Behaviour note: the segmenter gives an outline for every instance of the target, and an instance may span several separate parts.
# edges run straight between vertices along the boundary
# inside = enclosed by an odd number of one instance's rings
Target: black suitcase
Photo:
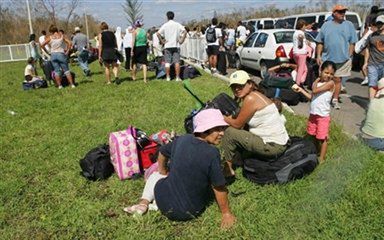
[[[217,57],[217,70],[223,75],[227,75],[227,71],[226,56],[226,52],[224,51],[219,51],[219,53]]]
[[[260,157],[254,157],[243,160],[243,176],[254,183],[262,184],[281,183],[286,183],[295,179],[299,179],[312,172],[318,164],[316,148],[314,144],[310,141],[299,137],[291,137],[290,144],[286,151],[280,156],[274,159],[264,159]]]
[[[228,116],[233,115],[231,116],[236,117],[238,114],[240,110],[239,105],[235,100],[226,94],[225,93],[221,93],[215,97],[211,102],[213,108],[219,109],[223,115]]]
[[[302,99],[300,94],[296,92],[291,89],[277,88],[270,87],[266,88],[265,87],[261,89],[267,97],[272,98],[278,98],[283,102],[284,102],[289,105],[292,106],[298,105],[301,99]]]
[[[51,61],[47,60],[49,61],[43,61],[43,69],[44,75],[47,81],[53,80],[52,75],[52,73],[54,70],[53,66]]]
[[[61,81],[61,85],[64,87],[69,86],[69,82],[66,76],[67,75],[63,75]],[[75,77],[76,76],[74,72],[71,72],[72,77],[73,81],[73,85],[74,83],[76,86]]]
[[[236,68],[236,52],[234,51],[227,51],[228,67],[231,68]]]
[[[311,59],[312,60],[307,61],[307,70],[308,68],[306,79],[304,84],[308,87],[308,89],[312,90],[312,85],[315,80],[319,77],[319,67],[315,60]]]

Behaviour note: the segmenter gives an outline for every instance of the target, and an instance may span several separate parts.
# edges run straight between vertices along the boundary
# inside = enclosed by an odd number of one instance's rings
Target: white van
[[[250,19],[242,21],[245,22],[248,24],[252,24],[253,27],[254,25],[255,30],[268,29],[273,29],[274,27],[275,19],[273,18],[258,18],[256,19]]]
[[[309,13],[289,16],[288,16],[278,19],[275,25],[275,28],[289,28],[296,29],[296,25],[298,21],[298,20],[302,19],[311,24],[315,22],[318,23],[318,27],[320,28],[328,17],[332,15],[332,13],[330,12],[317,12],[313,13]],[[359,15],[355,12],[353,12],[347,11],[345,16],[346,20],[351,21],[356,29],[357,33],[359,32],[362,26],[362,22]]]

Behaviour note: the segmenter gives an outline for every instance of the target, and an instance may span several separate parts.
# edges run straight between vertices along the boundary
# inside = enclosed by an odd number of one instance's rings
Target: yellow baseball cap
[[[239,71],[236,71],[230,75],[230,86],[234,84],[237,84],[244,85],[247,81],[251,79],[249,75],[246,71],[242,70],[237,70]]]

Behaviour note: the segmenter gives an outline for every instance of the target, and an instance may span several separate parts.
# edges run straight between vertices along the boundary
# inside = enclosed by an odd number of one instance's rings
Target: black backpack
[[[206,39],[207,43],[212,43],[216,42],[216,28],[214,27],[209,27],[206,32]]]
[[[274,159],[264,159],[260,157],[254,157],[243,160],[243,176],[252,182],[260,184],[281,183],[286,183],[295,179],[299,179],[312,172],[318,164],[316,147],[311,141],[298,137],[291,137],[289,146],[285,152],[280,156]]]
[[[83,159],[80,160],[80,165],[82,170],[81,174],[86,178],[93,181],[99,180],[103,180],[109,178],[114,172],[114,168],[111,163],[109,149],[109,145],[105,144],[92,149],[88,152]]]

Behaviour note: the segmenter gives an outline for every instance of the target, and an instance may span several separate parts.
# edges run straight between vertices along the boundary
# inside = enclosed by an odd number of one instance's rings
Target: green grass
[[[125,81],[119,86],[105,84],[101,68],[95,62],[91,67],[96,74],[88,82],[83,79],[77,66],[71,68],[78,74],[79,88],[58,90],[52,87],[33,91],[21,91],[24,63],[0,64],[1,121],[0,142],[1,149],[0,160],[1,177],[0,184],[0,239],[315,239],[383,239],[384,213],[384,157],[359,142],[349,139],[336,124],[331,126],[331,134],[327,161],[306,178],[284,185],[257,186],[249,182],[241,176],[241,171],[237,170],[238,180],[229,187],[230,192],[245,192],[236,197],[230,195],[231,207],[239,222],[229,231],[219,230],[220,215],[216,204],[212,204],[202,216],[190,222],[182,223],[169,221],[158,212],[152,212],[140,218],[134,218],[123,213],[122,208],[137,201],[144,185],[143,181],[119,181],[116,175],[104,182],[87,182],[80,174],[79,160],[92,148],[107,141],[109,132],[125,129],[130,123],[150,133],[163,129],[173,129],[183,134],[183,120],[194,105],[194,101],[179,83],[154,80],[149,83]],[[204,101],[210,99],[222,91],[230,92],[225,83],[220,80],[205,75],[191,81],[193,88]],[[291,135],[305,135],[305,118],[287,114],[287,127]],[[122,72],[122,78],[128,77],[128,73]],[[15,115],[8,114],[8,110],[15,111]]]

